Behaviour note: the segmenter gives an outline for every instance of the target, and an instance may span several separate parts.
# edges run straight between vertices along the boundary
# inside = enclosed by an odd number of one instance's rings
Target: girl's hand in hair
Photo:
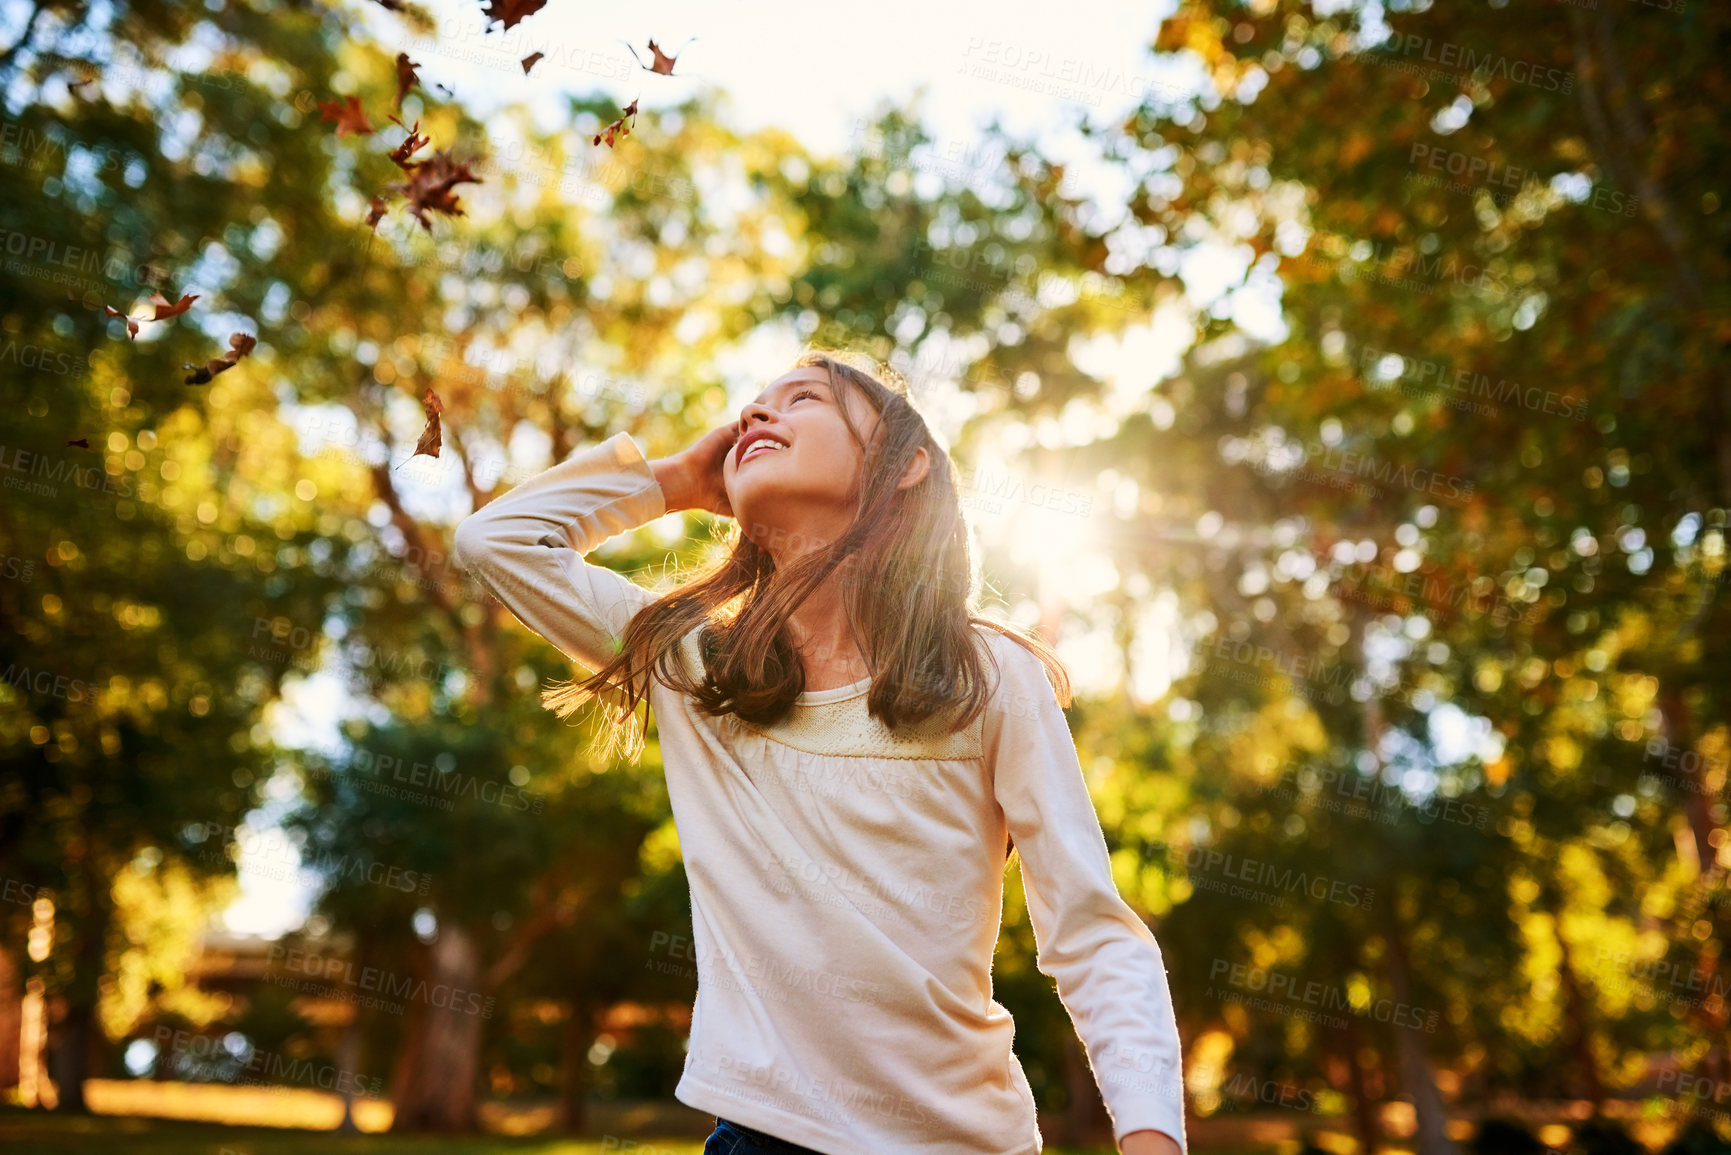
[[[741,431],[736,423],[712,430],[687,448],[672,456],[651,461],[650,465],[663,491],[667,510],[698,509],[732,518],[733,511],[723,483],[723,470],[727,454],[733,449]]]

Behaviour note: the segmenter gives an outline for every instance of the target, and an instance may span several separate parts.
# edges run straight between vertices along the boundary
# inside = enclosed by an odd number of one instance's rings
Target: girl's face
[[[723,464],[723,484],[736,520],[747,537],[777,555],[786,547],[797,555],[841,537],[853,520],[863,451],[843,421],[840,405],[846,404],[857,427],[869,439],[879,417],[868,401],[848,388],[838,397],[822,367],[799,367],[780,377],[741,410],[739,437]]]

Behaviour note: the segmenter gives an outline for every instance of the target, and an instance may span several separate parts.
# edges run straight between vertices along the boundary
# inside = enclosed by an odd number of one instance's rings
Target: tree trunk
[[[1694,753],[1694,737],[1691,717],[1681,693],[1673,689],[1661,693],[1657,701],[1663,725],[1663,736],[1668,752],[1675,755],[1681,782],[1679,787],[1684,811],[1694,840],[1699,872],[1705,873],[1711,869],[1717,857],[1717,849],[1711,842],[1714,827],[1710,807],[1710,793],[1703,783],[1698,760],[1683,756]]]
[[[76,924],[76,942],[71,981],[63,994],[65,1014],[49,1028],[49,1072],[57,1088],[59,1111],[88,1113],[83,1085],[100,1067],[105,1047],[97,1015],[101,984],[105,971],[106,942],[113,910],[106,874],[102,875],[96,863],[87,859],[88,910]]]
[[[355,1015],[345,1027],[339,1050],[339,1066],[347,1075],[343,1082],[346,1088],[343,1093],[344,1113],[337,1130],[344,1133],[357,1133],[358,1128],[354,1118],[354,1084],[361,1051],[360,1009],[356,1008]]]
[[[1569,947],[1561,931],[1561,903],[1557,902],[1551,911],[1553,933],[1560,951],[1559,972],[1566,998],[1566,1011],[1569,1023],[1569,1044],[1581,1071],[1585,1094],[1593,1105],[1595,1116],[1601,1112],[1605,1097],[1603,1086],[1591,1048],[1588,1006],[1577,975],[1570,960]]]
[[[392,1132],[425,1131],[452,1132],[473,1131],[477,1125],[475,1085],[484,1019],[469,1010],[466,998],[459,996],[454,1005],[421,1007],[419,1029],[411,1029],[403,1060],[407,1066],[399,1083]],[[472,935],[458,923],[443,923],[430,953],[432,970],[426,989],[474,992],[480,985],[480,959]]]
[[[562,1068],[560,1075],[559,1126],[563,1132],[573,1135],[581,1133],[587,1118],[587,1097],[591,1082],[588,1057],[588,1051],[595,1034],[594,1028],[595,1008],[585,1000],[573,999],[568,1008],[561,1035]]]
[[[17,1086],[20,1081],[21,1035],[24,994],[21,969],[12,951],[0,944],[0,1091]]]
[[[1074,1031],[1065,1033],[1062,1050],[1062,1057],[1068,1101],[1062,1125],[1064,1133],[1062,1141],[1065,1145],[1080,1146],[1097,1141],[1109,1122],[1104,1113],[1104,1105],[1093,1075],[1089,1068],[1080,1042]]]
[[[1353,1099],[1354,1125],[1360,1148],[1359,1155],[1372,1155],[1381,1148],[1382,1140],[1379,1111],[1379,1105],[1371,1093],[1361,1051],[1367,1044],[1356,1016],[1348,1015],[1346,1019],[1346,1046],[1351,1095]]]
[[[1413,1099],[1416,1115],[1415,1147],[1418,1155],[1456,1155],[1456,1149],[1447,1132],[1448,1118],[1428,1055],[1413,1028],[1396,1026],[1394,1031],[1403,1085]],[[1387,964],[1392,990],[1397,1003],[1413,1007],[1410,961],[1404,938],[1404,931],[1394,910],[1393,895],[1384,909],[1384,921],[1387,928]]]

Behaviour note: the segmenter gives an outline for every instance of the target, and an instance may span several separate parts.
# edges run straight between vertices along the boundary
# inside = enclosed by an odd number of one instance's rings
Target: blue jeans
[[[812,1150],[717,1117],[717,1129],[707,1138],[702,1155],[821,1155]]]

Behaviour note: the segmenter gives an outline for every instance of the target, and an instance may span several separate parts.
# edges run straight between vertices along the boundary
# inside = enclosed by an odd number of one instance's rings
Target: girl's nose
[[[743,407],[739,424],[742,435],[755,421],[768,419],[773,416],[770,410],[760,403],[754,401],[748,403]]]

